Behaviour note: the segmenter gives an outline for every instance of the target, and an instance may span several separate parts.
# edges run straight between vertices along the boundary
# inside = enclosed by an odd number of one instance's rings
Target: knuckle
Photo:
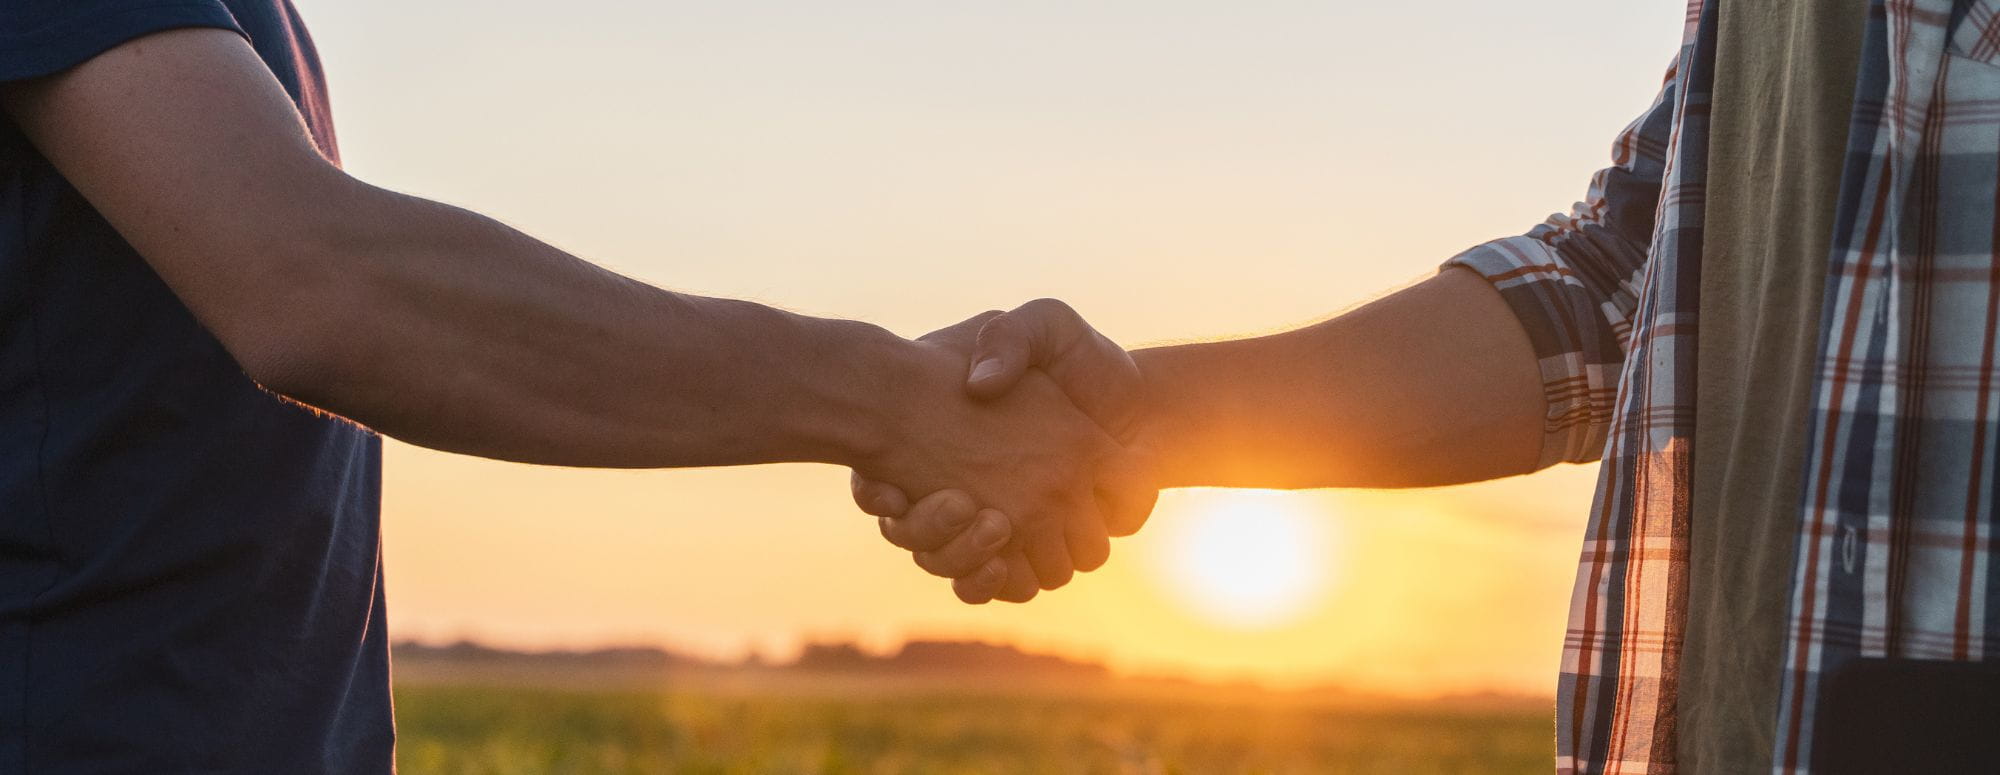
[[[1109,560],[1110,550],[1108,543],[1093,543],[1080,553],[1078,557],[1076,570],[1083,572],[1090,572],[1102,567]]]
[[[927,542],[934,531],[935,513],[927,510],[911,510],[895,520],[898,525],[898,533],[906,540],[917,542]],[[926,546],[913,548],[933,548]]]
[[[949,490],[939,494],[935,502],[932,516],[940,528],[946,527],[957,519],[970,517],[976,506],[969,494],[956,490]]]
[[[906,508],[900,501],[900,492],[889,486],[869,481],[860,481],[854,492],[854,498],[858,507],[865,513],[881,517],[893,517]]]
[[[1070,534],[1089,531],[1091,521],[1087,513],[1070,505],[1060,512],[1057,518],[1050,520],[1036,537],[1052,549],[1063,546],[1068,540]]]
[[[978,342],[983,345],[1003,344],[1012,341],[1015,337],[1013,330],[1019,325],[1012,314],[1004,312],[994,316],[986,321],[981,327],[977,336]]]
[[[954,583],[953,588],[955,594],[961,602],[972,605],[984,605],[993,599],[992,595],[983,593],[983,590],[974,589]]]
[[[1071,305],[1059,299],[1050,297],[1042,297],[1031,300],[1020,307],[1021,311],[1043,316],[1061,319],[1076,319],[1078,315]]]
[[[1114,517],[1106,520],[1107,531],[1111,536],[1123,537],[1132,535],[1139,531],[1148,520],[1155,505],[1155,499],[1148,498],[1130,503],[1113,513]]]
[[[943,531],[933,524],[926,523],[916,526],[910,539],[911,545],[907,549],[935,552],[941,549],[949,538]]]
[[[953,578],[964,576],[975,571],[978,567],[977,557],[970,556],[963,552],[938,551],[933,553],[931,561],[934,574],[944,577]]]

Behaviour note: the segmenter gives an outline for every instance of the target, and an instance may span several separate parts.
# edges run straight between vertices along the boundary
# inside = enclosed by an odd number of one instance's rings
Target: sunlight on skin
[[[1327,515],[1315,513],[1303,498],[1285,493],[1260,490],[1211,490],[1198,492],[1186,506],[1193,516],[1166,527],[1166,556],[1155,561],[1159,577],[1196,612],[1224,627],[1253,630],[1266,629],[1294,621],[1322,599],[1338,575],[1338,542],[1332,533],[1335,524]]]
[[[1680,31],[1680,4],[1556,1],[1414,4],[1136,2],[968,4],[746,2],[714,4],[592,0],[570,15],[527,0],[298,0],[326,62],[346,165],[369,181],[475,208],[611,267],[672,288],[758,299],[806,312],[864,318],[909,335],[1041,295],[1065,298],[1122,343],[1180,341],[1290,328],[1408,283],[1470,243],[1520,230],[1577,198],[1615,133],[1651,98]],[[1277,495],[1315,526],[1317,580],[1297,609],[1252,628],[1203,612],[1170,576],[1177,537],[1231,521],[1204,510],[1211,491],[1171,491],[1144,532],[1115,543],[1110,564],[1027,606],[965,607],[880,538],[846,500],[846,472],[816,465],[671,472],[609,472],[516,466],[389,444],[384,478],[389,628],[399,637],[476,637],[521,648],[660,643],[719,658],[788,653],[803,639],[852,637],[886,649],[908,636],[984,638],[1108,662],[1121,671],[1327,682],[1393,691],[1550,690],[1593,472],[1587,467],[1448,490]]]
[[[873,523],[829,495],[845,493],[845,471],[806,465],[680,472],[596,471],[524,466],[432,453],[391,442],[384,474],[390,629],[398,636],[444,641],[464,636],[524,648],[579,648],[609,644],[660,644],[716,659],[794,657],[802,641],[856,639],[878,652],[892,650],[906,638],[976,638],[1107,663],[1120,672],[1299,686],[1329,681],[1371,691],[1420,695],[1459,691],[1547,692],[1556,663],[1583,515],[1574,504],[1587,501],[1595,469],[1584,466],[1450,490],[1273,493],[1273,497],[1315,522],[1328,573],[1318,593],[1292,618],[1254,629],[1228,625],[1198,610],[1166,576],[1175,565],[1177,538],[1235,492],[1219,490],[1168,490],[1144,531],[1114,544],[1112,563],[1028,605],[963,606],[877,535]]]

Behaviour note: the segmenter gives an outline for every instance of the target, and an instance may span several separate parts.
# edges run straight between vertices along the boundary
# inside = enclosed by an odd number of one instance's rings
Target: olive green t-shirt
[[[1822,301],[1868,0],[1729,0],[1721,4],[1711,119],[1707,201],[1699,302],[1688,609],[1677,706],[1681,771],[1691,773],[1769,772],[1797,525],[1812,376],[1816,361]]]

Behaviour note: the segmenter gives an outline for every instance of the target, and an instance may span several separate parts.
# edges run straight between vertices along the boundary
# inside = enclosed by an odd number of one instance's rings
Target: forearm
[[[1538,461],[1546,408],[1533,349],[1506,304],[1484,279],[1455,269],[1326,322],[1282,334],[1243,340],[1152,348],[1133,353],[1145,377],[1149,405],[1146,436],[1161,457],[1163,486],[1305,487],[1410,487],[1469,482],[1528,472]]]
[[[49,160],[123,235],[252,377],[277,391],[421,445],[514,460],[596,466],[682,466],[797,460],[865,464],[899,422],[885,415],[919,390],[962,379],[963,366],[867,325],[806,318],[751,304],[673,294],[603,271],[479,215],[362,185],[323,158],[285,92],[242,38],[220,30],[169,31],[131,41],[56,76],[0,87],[0,106]]]
[[[676,294],[602,270],[480,215],[352,183],[298,243],[319,255],[293,265],[308,274],[285,294],[292,309],[263,317],[285,317],[293,330],[254,346],[275,352],[254,359],[252,374],[277,390],[418,445],[503,459],[578,466],[655,467],[814,461],[856,464],[882,443],[896,396],[914,365],[911,344],[867,324],[804,317],[752,303]]]

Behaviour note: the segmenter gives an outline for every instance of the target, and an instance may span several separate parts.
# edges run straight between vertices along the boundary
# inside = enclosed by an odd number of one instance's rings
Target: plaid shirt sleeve
[[[1586,197],[1567,213],[1557,213],[1525,234],[1483,243],[1452,258],[1444,265],[1476,271],[1498,289],[1527,332],[1537,356],[1547,404],[1544,442],[1538,468],[1561,462],[1591,462],[1602,455],[1655,223],[1674,115],[1678,66],[1670,69],[1661,92],[1646,113],[1623,130],[1613,145],[1613,164],[1595,174]]]

